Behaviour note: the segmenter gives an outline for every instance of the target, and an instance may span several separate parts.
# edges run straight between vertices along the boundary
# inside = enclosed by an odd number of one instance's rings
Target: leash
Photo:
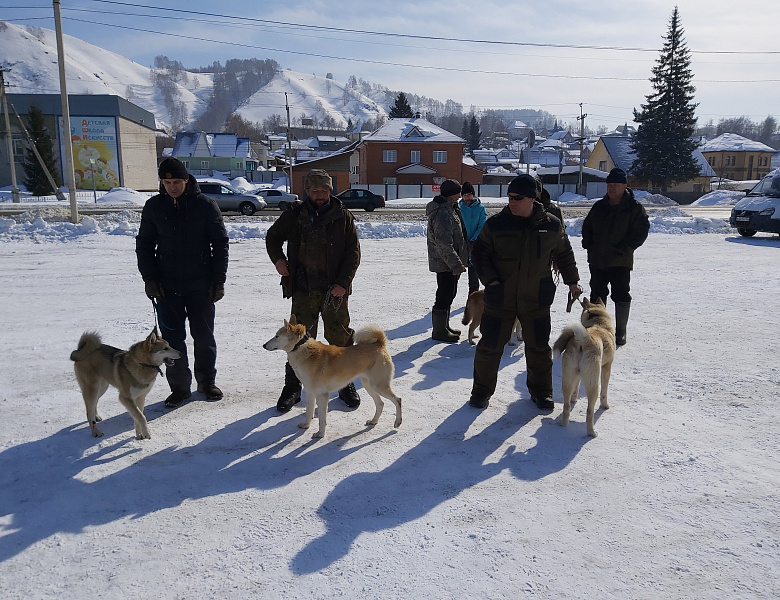
[[[331,286],[328,290],[323,303],[322,309],[323,313],[328,306],[332,306],[335,313],[341,308],[345,296],[337,297],[333,296],[331,292],[334,286]]]
[[[579,292],[575,294],[569,289],[566,310],[567,313],[570,313],[574,302],[578,300],[582,292]],[[579,303],[582,305],[582,302]]]
[[[156,370],[160,376],[164,376],[164,375],[160,367],[161,366],[144,363],[137,363],[144,367],[151,368]]]

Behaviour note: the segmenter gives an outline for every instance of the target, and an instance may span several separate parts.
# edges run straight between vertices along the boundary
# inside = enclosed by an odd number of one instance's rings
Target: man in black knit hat
[[[144,280],[146,295],[155,301],[160,334],[171,346],[181,352],[181,358],[165,370],[171,393],[164,403],[167,408],[178,407],[191,396],[192,375],[187,356],[185,320],[188,320],[194,347],[194,372],[198,391],[209,400],[220,400],[224,393],[215,385],[217,348],[214,335],[215,303],[223,297],[228,263],[228,240],[221,213],[215,201],[202,194],[195,179],[190,175],[182,162],[174,158],[167,158],[159,165],[160,193],[145,202],[136,242],[138,268]]]

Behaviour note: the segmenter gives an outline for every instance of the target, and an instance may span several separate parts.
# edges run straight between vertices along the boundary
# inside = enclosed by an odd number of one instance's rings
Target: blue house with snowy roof
[[[215,171],[231,178],[248,175],[257,169],[258,162],[251,149],[249,138],[238,136],[232,133],[178,132],[171,155],[184,163],[190,173],[194,175],[213,175]]]

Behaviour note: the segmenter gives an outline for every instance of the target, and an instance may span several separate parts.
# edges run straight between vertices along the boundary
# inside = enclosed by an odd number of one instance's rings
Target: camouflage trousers
[[[324,337],[329,344],[344,347],[353,345],[354,330],[349,327],[350,319],[348,305],[348,294],[339,299],[331,297],[326,305],[326,300],[329,296],[328,292],[313,291],[306,293],[293,293],[291,315],[295,315],[297,322],[305,325],[310,335],[316,339],[319,319],[321,316],[324,327]]]
[[[495,391],[500,363],[504,348],[511,336],[514,325],[515,316],[519,319],[522,329],[525,351],[527,373],[526,384],[531,396],[552,397],[552,351],[549,345],[551,326],[549,306],[528,311],[496,310],[486,306],[480,326],[481,338],[477,346],[474,361],[474,378],[472,394],[487,398],[491,397]]]

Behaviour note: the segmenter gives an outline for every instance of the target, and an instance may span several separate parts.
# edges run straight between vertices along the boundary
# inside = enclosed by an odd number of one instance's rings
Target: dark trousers
[[[469,294],[480,289],[480,283],[478,275],[476,269],[472,264],[468,268],[468,276]]]
[[[172,391],[190,391],[192,377],[187,354],[185,320],[189,320],[189,328],[194,347],[194,368],[195,378],[198,383],[215,382],[217,350],[214,334],[215,306],[210,300],[210,291],[205,289],[179,294],[169,293],[157,300],[157,316],[161,335],[173,348],[181,352],[181,358],[175,361],[174,365],[166,368],[166,378]]]
[[[594,303],[597,299],[601,298],[606,306],[609,290],[611,286],[611,297],[614,303],[623,302],[630,302],[632,298],[630,294],[630,279],[631,269],[628,267],[611,267],[603,269],[597,269],[591,266],[589,267],[591,276],[590,283],[591,292],[590,297],[590,301]]]
[[[297,322],[306,326],[307,330],[312,337],[316,338],[319,319],[321,315],[324,327],[324,336],[328,343],[342,347],[353,345],[354,330],[349,327],[350,319],[348,304],[348,294],[339,299],[333,299],[325,304],[328,293],[319,291],[311,291],[307,293],[293,292],[291,314],[295,315]]]
[[[457,287],[459,275],[454,275],[451,271],[436,273],[437,279],[437,289],[433,309],[449,310],[457,293]]]
[[[551,326],[549,307],[525,311],[503,310],[495,310],[486,305],[480,326],[481,338],[476,349],[474,364],[472,395],[488,398],[495,392],[498,371],[504,348],[509,340],[514,327],[514,321],[517,316],[521,324],[524,341],[527,373],[526,384],[530,395],[538,397],[552,397],[552,351],[549,345]]]

